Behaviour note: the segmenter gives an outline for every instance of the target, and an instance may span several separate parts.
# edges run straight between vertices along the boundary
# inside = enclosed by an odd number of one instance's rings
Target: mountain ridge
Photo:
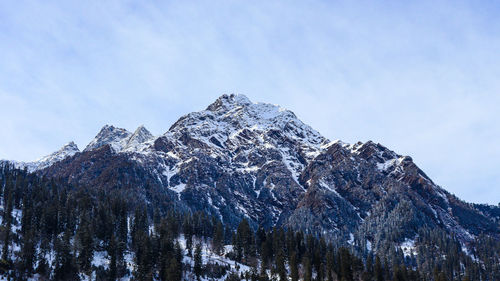
[[[45,176],[63,178],[74,184],[92,185],[104,188],[134,188],[137,195],[164,208],[176,208],[180,210],[202,210],[235,227],[242,218],[248,219],[252,227],[285,226],[336,239],[345,244],[354,239],[360,244],[370,242],[376,249],[381,247],[375,240],[388,229],[398,229],[399,235],[392,240],[414,239],[422,227],[437,227],[458,238],[465,246],[483,233],[499,238],[499,215],[495,206],[466,203],[435,184],[413,161],[411,157],[400,155],[382,145],[371,141],[349,144],[339,141],[330,141],[298,119],[294,113],[275,105],[251,102],[245,95],[222,95],[204,110],[187,114],[180,118],[163,134],[155,137],[141,125],[134,133],[108,125],[104,126],[97,135],[82,152],[76,152],[47,166],[33,170]],[[154,188],[157,199],[148,198],[144,191]],[[388,226],[388,221],[400,216],[394,225]]]

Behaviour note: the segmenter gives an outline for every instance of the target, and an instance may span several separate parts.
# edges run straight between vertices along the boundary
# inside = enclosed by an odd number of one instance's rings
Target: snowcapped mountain
[[[111,125],[105,125],[100,131],[97,135],[87,146],[83,151],[89,151],[97,149],[103,146],[109,145],[115,152],[130,151],[130,152],[139,151],[141,146],[147,141],[152,139],[153,135],[142,125],[137,128],[134,133],[132,133],[122,128],[118,128]]]
[[[191,113],[180,118],[169,130],[165,135],[172,135],[185,133],[189,133],[208,144],[212,144],[217,146],[221,149],[225,149],[223,143],[232,146],[236,146],[241,140],[240,136],[250,131],[260,135],[258,141],[263,142],[264,140],[263,135],[267,132],[274,130],[280,130],[290,139],[299,143],[300,147],[316,152],[321,144],[327,141],[324,137],[307,125],[303,123],[296,117],[294,113],[278,106],[264,103],[253,103],[249,101],[247,97],[240,95],[224,95],[219,98],[204,111]]]
[[[135,150],[139,150],[142,145],[146,142],[153,139],[155,137],[142,125],[135,130],[135,131],[127,140],[123,149],[126,150],[134,151]]]
[[[316,131],[298,119],[293,112],[274,105],[262,103],[251,103],[246,96],[238,95],[224,95],[219,98],[205,110],[188,114],[182,117],[163,135],[166,140],[181,140],[181,146],[188,144],[190,139],[200,142],[200,146],[215,153],[225,156],[227,161],[235,164],[242,169],[254,170],[260,167],[255,161],[262,161],[261,156],[267,152],[272,152],[274,156],[282,159],[283,164],[287,165],[288,170],[295,175],[296,180],[306,161],[312,159],[328,141]]]
[[[247,97],[240,95],[223,95],[204,110],[187,114],[174,123],[167,132],[155,137],[142,126],[132,133],[124,129],[106,125],[80,154],[74,145],[53,154],[42,163],[28,168],[50,177],[66,178],[69,182],[104,188],[127,188],[157,208],[185,210],[202,210],[219,218],[227,224],[235,226],[243,218],[247,218],[252,226],[270,227],[278,225],[304,230],[311,233],[321,234],[344,243],[370,244],[374,248],[381,247],[378,243],[389,229],[396,229],[397,236],[390,238],[402,242],[414,238],[422,227],[441,228],[464,243],[472,241],[477,235],[484,234],[500,237],[498,207],[465,203],[435,184],[409,157],[400,155],[379,144],[371,142],[351,144],[329,140],[298,119],[294,113],[275,105],[251,102]]]
[[[57,151],[49,155],[40,158],[30,162],[10,161],[15,166],[20,169],[26,169],[31,172],[38,170],[46,168],[57,162],[74,155],[80,151],[76,144],[72,141],[63,146]],[[5,162],[5,160],[1,160]]]

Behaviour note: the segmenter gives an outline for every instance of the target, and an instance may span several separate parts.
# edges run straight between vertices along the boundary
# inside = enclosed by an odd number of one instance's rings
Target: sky
[[[408,155],[439,185],[466,201],[495,204],[500,201],[500,1],[173,1],[17,1],[0,1],[0,159],[32,160],[50,153],[73,139],[82,150],[105,123],[132,130],[143,124],[155,135],[162,134],[182,115],[203,109],[222,94],[236,93],[243,94],[253,101],[278,104],[293,111],[302,120],[332,140],[338,139],[350,143],[373,140],[403,155]]]

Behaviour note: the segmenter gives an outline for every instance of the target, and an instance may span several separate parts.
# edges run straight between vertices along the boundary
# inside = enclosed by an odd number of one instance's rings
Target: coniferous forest
[[[127,189],[106,189],[89,186],[71,186],[55,179],[49,179],[4,165],[0,170],[1,224],[0,230],[1,248],[0,273],[4,280],[257,280],[305,280],[343,280],[435,280],[500,280],[500,242],[488,237],[478,237],[473,252],[464,253],[459,242],[440,230],[421,228],[414,251],[409,254],[389,243],[381,254],[359,249],[355,244],[341,245],[324,237],[278,227],[267,229],[260,227],[253,229],[244,218],[235,230],[221,223],[218,218],[209,216],[202,212],[182,212],[148,203],[148,198],[139,198]]]

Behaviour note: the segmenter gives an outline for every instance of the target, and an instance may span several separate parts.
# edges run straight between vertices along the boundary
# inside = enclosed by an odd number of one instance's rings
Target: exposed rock
[[[339,141],[331,142],[303,123],[290,111],[274,105],[252,102],[242,95],[223,95],[203,111],[190,113],[182,117],[164,134],[155,138],[142,125],[133,133],[111,126],[105,126],[83,152],[61,159],[40,171],[43,175],[66,178],[70,183],[85,184],[99,188],[130,188],[136,196],[163,208],[175,208],[183,210],[203,210],[234,226],[245,216],[253,227],[282,225],[303,230],[347,243],[353,236],[368,239],[387,239],[386,234],[389,229],[397,241],[414,237],[420,227],[439,227],[456,236],[464,243],[473,240],[475,236],[484,233],[500,238],[499,229],[500,212],[498,207],[465,203],[438,186],[407,156],[400,155],[379,144],[369,142],[350,145]]]

